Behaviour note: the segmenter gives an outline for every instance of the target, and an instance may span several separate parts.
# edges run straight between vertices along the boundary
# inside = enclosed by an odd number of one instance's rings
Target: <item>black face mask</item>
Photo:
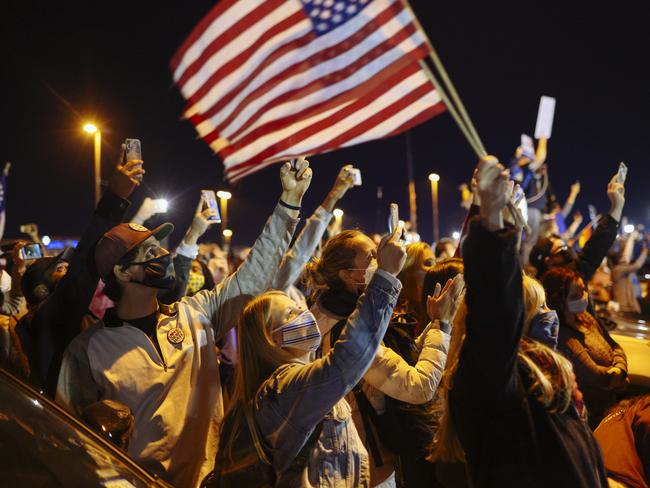
[[[140,265],[144,267],[145,276],[142,281],[138,281],[132,280],[132,282],[141,284],[148,287],[159,289],[164,289],[169,290],[175,285],[176,277],[172,257],[170,253],[142,262],[133,262],[128,265]]]

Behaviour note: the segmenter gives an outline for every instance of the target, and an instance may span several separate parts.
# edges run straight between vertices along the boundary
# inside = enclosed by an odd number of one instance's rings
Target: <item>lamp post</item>
[[[224,243],[223,241],[224,246],[224,250],[226,254],[228,254],[230,246],[231,240],[233,234],[232,230],[228,229],[224,229],[222,232],[224,239]]]
[[[224,247],[226,244],[226,229],[230,232],[230,237],[233,233],[229,230],[228,223],[228,200],[232,198],[232,194],[227,191],[218,191],[216,196],[220,199],[221,221],[221,225],[222,229],[224,229],[223,233],[224,237]]]
[[[440,179],[439,175],[435,173],[432,173],[428,176],[431,183],[432,200],[433,220],[433,232],[434,244],[438,242],[440,237],[439,234],[439,220],[438,197],[438,183]]]
[[[335,218],[335,226],[334,233],[331,235],[336,235],[342,231],[342,218],[343,220],[344,211],[338,208],[333,210],[333,214]]]
[[[90,134],[94,134],[94,176],[95,182],[94,186],[95,202],[95,207],[98,204],[101,196],[101,132],[93,123],[86,123],[83,127],[84,131]]]

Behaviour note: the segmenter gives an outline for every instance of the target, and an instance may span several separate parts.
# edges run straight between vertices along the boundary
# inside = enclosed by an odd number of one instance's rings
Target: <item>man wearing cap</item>
[[[218,444],[218,426],[223,417],[223,406],[215,341],[236,323],[241,310],[248,301],[268,287],[289,245],[297,223],[302,198],[311,181],[311,170],[307,161],[301,161],[295,171],[288,162],[280,169],[283,191],[280,201],[254,245],[250,254],[237,271],[212,290],[203,290],[170,306],[159,305],[156,296],[158,290],[173,286],[174,274],[169,253],[159,245],[158,240],[172,231],[169,223],[152,230],[133,224],[123,224],[108,231],[96,246],[95,259],[98,271],[107,284],[105,290],[117,305],[105,318],[77,337],[66,350],[57,389],[57,401],[77,415],[88,404],[107,399],[123,403],[131,409],[135,418],[135,428],[128,452],[141,464],[177,487],[194,487],[212,470]],[[191,229],[182,244],[198,252],[197,237]]]
[[[21,283],[21,288],[29,303],[29,313],[18,322],[16,330],[30,365],[30,383],[41,389],[49,396],[54,397],[61,360],[65,349],[70,342],[81,330],[82,318],[86,312],[93,296],[98,280],[92,261],[92,249],[103,233],[121,221],[130,204],[127,199],[143,179],[142,161],[135,160],[118,165],[106,191],[97,206],[90,222],[73,253],[63,253],[55,258],[44,258],[34,261],[27,269]]]

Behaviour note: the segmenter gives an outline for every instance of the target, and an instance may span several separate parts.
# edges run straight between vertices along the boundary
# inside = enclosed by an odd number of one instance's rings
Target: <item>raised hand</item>
[[[383,238],[379,244],[377,251],[377,264],[379,268],[395,276],[401,271],[406,259],[406,253],[404,243],[400,238],[403,232],[403,227],[399,224],[394,230],[392,234]]]
[[[141,184],[145,173],[142,160],[132,160],[122,164],[125,148],[124,144],[122,144],[120,158],[115,171],[109,181],[108,189],[123,199],[128,199],[135,188]]]
[[[280,170],[280,174],[283,190],[281,198],[287,204],[296,206],[300,206],[304,195],[310,185],[312,177],[312,171],[309,166],[309,162],[302,158],[297,161],[296,170],[292,170],[290,162],[284,163]]]
[[[427,310],[428,316],[431,321],[438,320],[451,324],[458,309],[463,300],[465,283],[463,276],[459,274],[452,280],[448,280],[443,289],[439,283],[436,284],[433,294],[427,297]]]
[[[208,208],[202,211],[200,210],[203,202],[200,202],[197,211],[190,227],[184,239],[184,242],[189,245],[195,245],[200,237],[202,236],[215,221],[209,219],[216,217],[217,213],[216,209]]]
[[[611,204],[609,215],[614,218],[618,222],[620,222],[625,201],[625,184],[618,181],[618,173],[613,176],[608,185],[607,190],[607,194]]]
[[[332,212],[336,203],[341,199],[350,188],[354,185],[352,176],[349,171],[354,166],[350,165],[344,165],[341,169],[332,188],[324,201],[322,205],[328,212]]]
[[[481,215],[483,223],[489,230],[496,230],[503,227],[503,220],[501,212],[507,205],[509,201],[508,186],[508,173],[495,157],[491,156],[487,156],[479,160],[477,176],[477,188],[481,201]]]

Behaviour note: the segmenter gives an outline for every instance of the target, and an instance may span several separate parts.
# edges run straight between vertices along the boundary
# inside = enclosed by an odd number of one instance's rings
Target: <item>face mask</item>
[[[556,311],[549,311],[536,315],[531,321],[527,335],[527,336],[544,344],[556,350],[557,345],[559,326],[559,319]]]
[[[170,289],[174,286],[176,278],[171,254],[168,253],[144,262],[136,262],[128,263],[128,265],[140,265],[144,267],[145,276],[142,281],[138,281],[132,280],[132,282],[141,284],[148,287],[159,289]]]
[[[308,309],[296,317],[288,322],[273,330],[272,332],[282,330],[282,339],[281,348],[289,347],[305,351],[315,351],[320,346],[321,340],[321,334],[314,316]]]
[[[0,291],[5,294],[9,292],[11,290],[12,282],[11,277],[6,271],[2,270],[2,274],[0,280]]]
[[[567,310],[571,313],[578,314],[584,312],[587,308],[588,304],[588,300],[583,296],[583,298],[577,300],[569,301],[567,303]]]
[[[190,271],[187,284],[187,295],[191,296],[198,292],[204,287],[205,283],[205,277],[202,273],[198,273]]]

